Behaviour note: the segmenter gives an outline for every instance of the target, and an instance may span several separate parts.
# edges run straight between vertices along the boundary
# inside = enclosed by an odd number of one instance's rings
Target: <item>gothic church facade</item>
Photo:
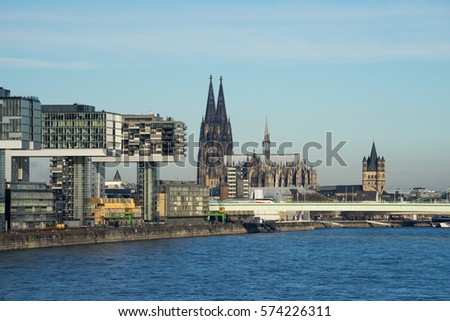
[[[227,172],[229,168],[239,169],[251,187],[285,187],[289,188],[302,187],[309,189],[318,189],[317,174],[316,170],[308,166],[305,162],[301,161],[299,154],[289,155],[271,155],[270,150],[271,141],[267,121],[266,122],[261,154],[239,155],[233,155],[233,145],[232,132],[230,120],[227,116],[221,76],[217,105],[216,109],[212,80],[210,76],[210,80],[205,117],[201,122],[197,174],[197,184],[215,187],[221,184],[227,184]]]

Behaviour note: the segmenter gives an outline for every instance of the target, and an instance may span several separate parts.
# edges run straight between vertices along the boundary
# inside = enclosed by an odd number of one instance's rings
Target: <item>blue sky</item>
[[[295,146],[287,152],[301,152],[303,145],[311,140],[325,144],[325,132],[332,131],[336,143],[341,140],[348,141],[340,153],[349,166],[318,167],[320,185],[361,183],[361,158],[368,155],[374,139],[379,153],[387,159],[388,189],[422,186],[437,189],[446,189],[450,184],[449,118],[450,114],[450,2],[442,1],[226,1],[96,1],[11,1],[2,4],[0,15],[0,85],[11,90],[13,94],[38,96],[42,103],[85,103],[113,112],[142,114],[153,112],[174,117],[187,123],[189,133],[198,134],[201,118],[205,112],[209,75],[213,74],[216,93],[222,75],[228,115],[231,119],[234,139],[239,142],[262,141],[266,114],[268,118],[272,140],[278,143],[292,141]],[[195,170],[188,165],[186,169],[162,168],[162,176],[166,178],[195,179]],[[124,170],[123,176],[132,178],[132,171]],[[318,157],[323,157],[323,153],[314,153]]]

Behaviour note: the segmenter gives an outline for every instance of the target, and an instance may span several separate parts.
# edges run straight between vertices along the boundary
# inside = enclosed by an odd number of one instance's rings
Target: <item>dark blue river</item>
[[[288,300],[293,301],[316,300],[363,300],[450,301],[450,229],[416,228],[368,228],[364,229],[330,229],[305,232],[275,233],[115,243],[6,252],[0,252],[0,300],[67,300],[71,301],[90,300],[137,301],[154,300]]]

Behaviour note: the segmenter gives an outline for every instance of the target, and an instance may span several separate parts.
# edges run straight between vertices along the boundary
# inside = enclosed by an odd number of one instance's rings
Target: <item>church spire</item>
[[[267,114],[266,116],[265,123],[264,141],[268,140],[270,143],[270,136],[268,126]]]
[[[263,145],[263,153],[265,156],[266,160],[269,160],[270,158],[270,137],[268,125],[267,115],[266,114],[265,127]]]
[[[218,98],[217,108],[216,121],[219,123],[226,124],[228,120],[226,110],[224,95],[223,90],[222,79],[222,75],[220,78],[220,84]]]
[[[120,182],[122,181],[119,171],[117,170],[114,176],[113,181],[116,182]]]
[[[216,118],[216,111],[214,95],[212,80],[212,75],[210,75],[210,80],[208,96],[207,103],[206,111],[205,120],[208,123],[213,123]]]
[[[373,142],[371,153],[367,161],[368,163],[368,170],[371,171],[375,171],[377,168],[377,162],[378,158],[376,149],[375,142]]]

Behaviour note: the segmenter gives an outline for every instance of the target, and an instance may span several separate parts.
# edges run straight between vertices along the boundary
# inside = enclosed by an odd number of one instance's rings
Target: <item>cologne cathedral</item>
[[[247,155],[234,155],[232,133],[230,120],[227,116],[221,76],[217,105],[216,109],[213,86],[211,75],[205,116],[202,120],[200,131],[200,140],[197,173],[197,183],[211,187],[229,183],[227,173],[231,168],[233,173],[241,173],[243,179],[247,181],[250,187],[281,187],[294,188],[303,187],[307,189],[318,189],[317,176],[316,170],[308,166],[305,162],[300,161],[300,154],[288,155],[272,155],[270,151],[271,143],[267,120],[265,126],[264,138],[262,144],[262,154],[254,153]]]
[[[220,84],[217,105],[216,109],[212,79],[210,75],[210,81],[207,102],[206,113],[201,123],[197,172],[197,184],[213,187],[227,182],[227,164],[232,164],[233,146],[232,132],[230,121],[227,116],[222,81],[222,77],[220,77]]]

